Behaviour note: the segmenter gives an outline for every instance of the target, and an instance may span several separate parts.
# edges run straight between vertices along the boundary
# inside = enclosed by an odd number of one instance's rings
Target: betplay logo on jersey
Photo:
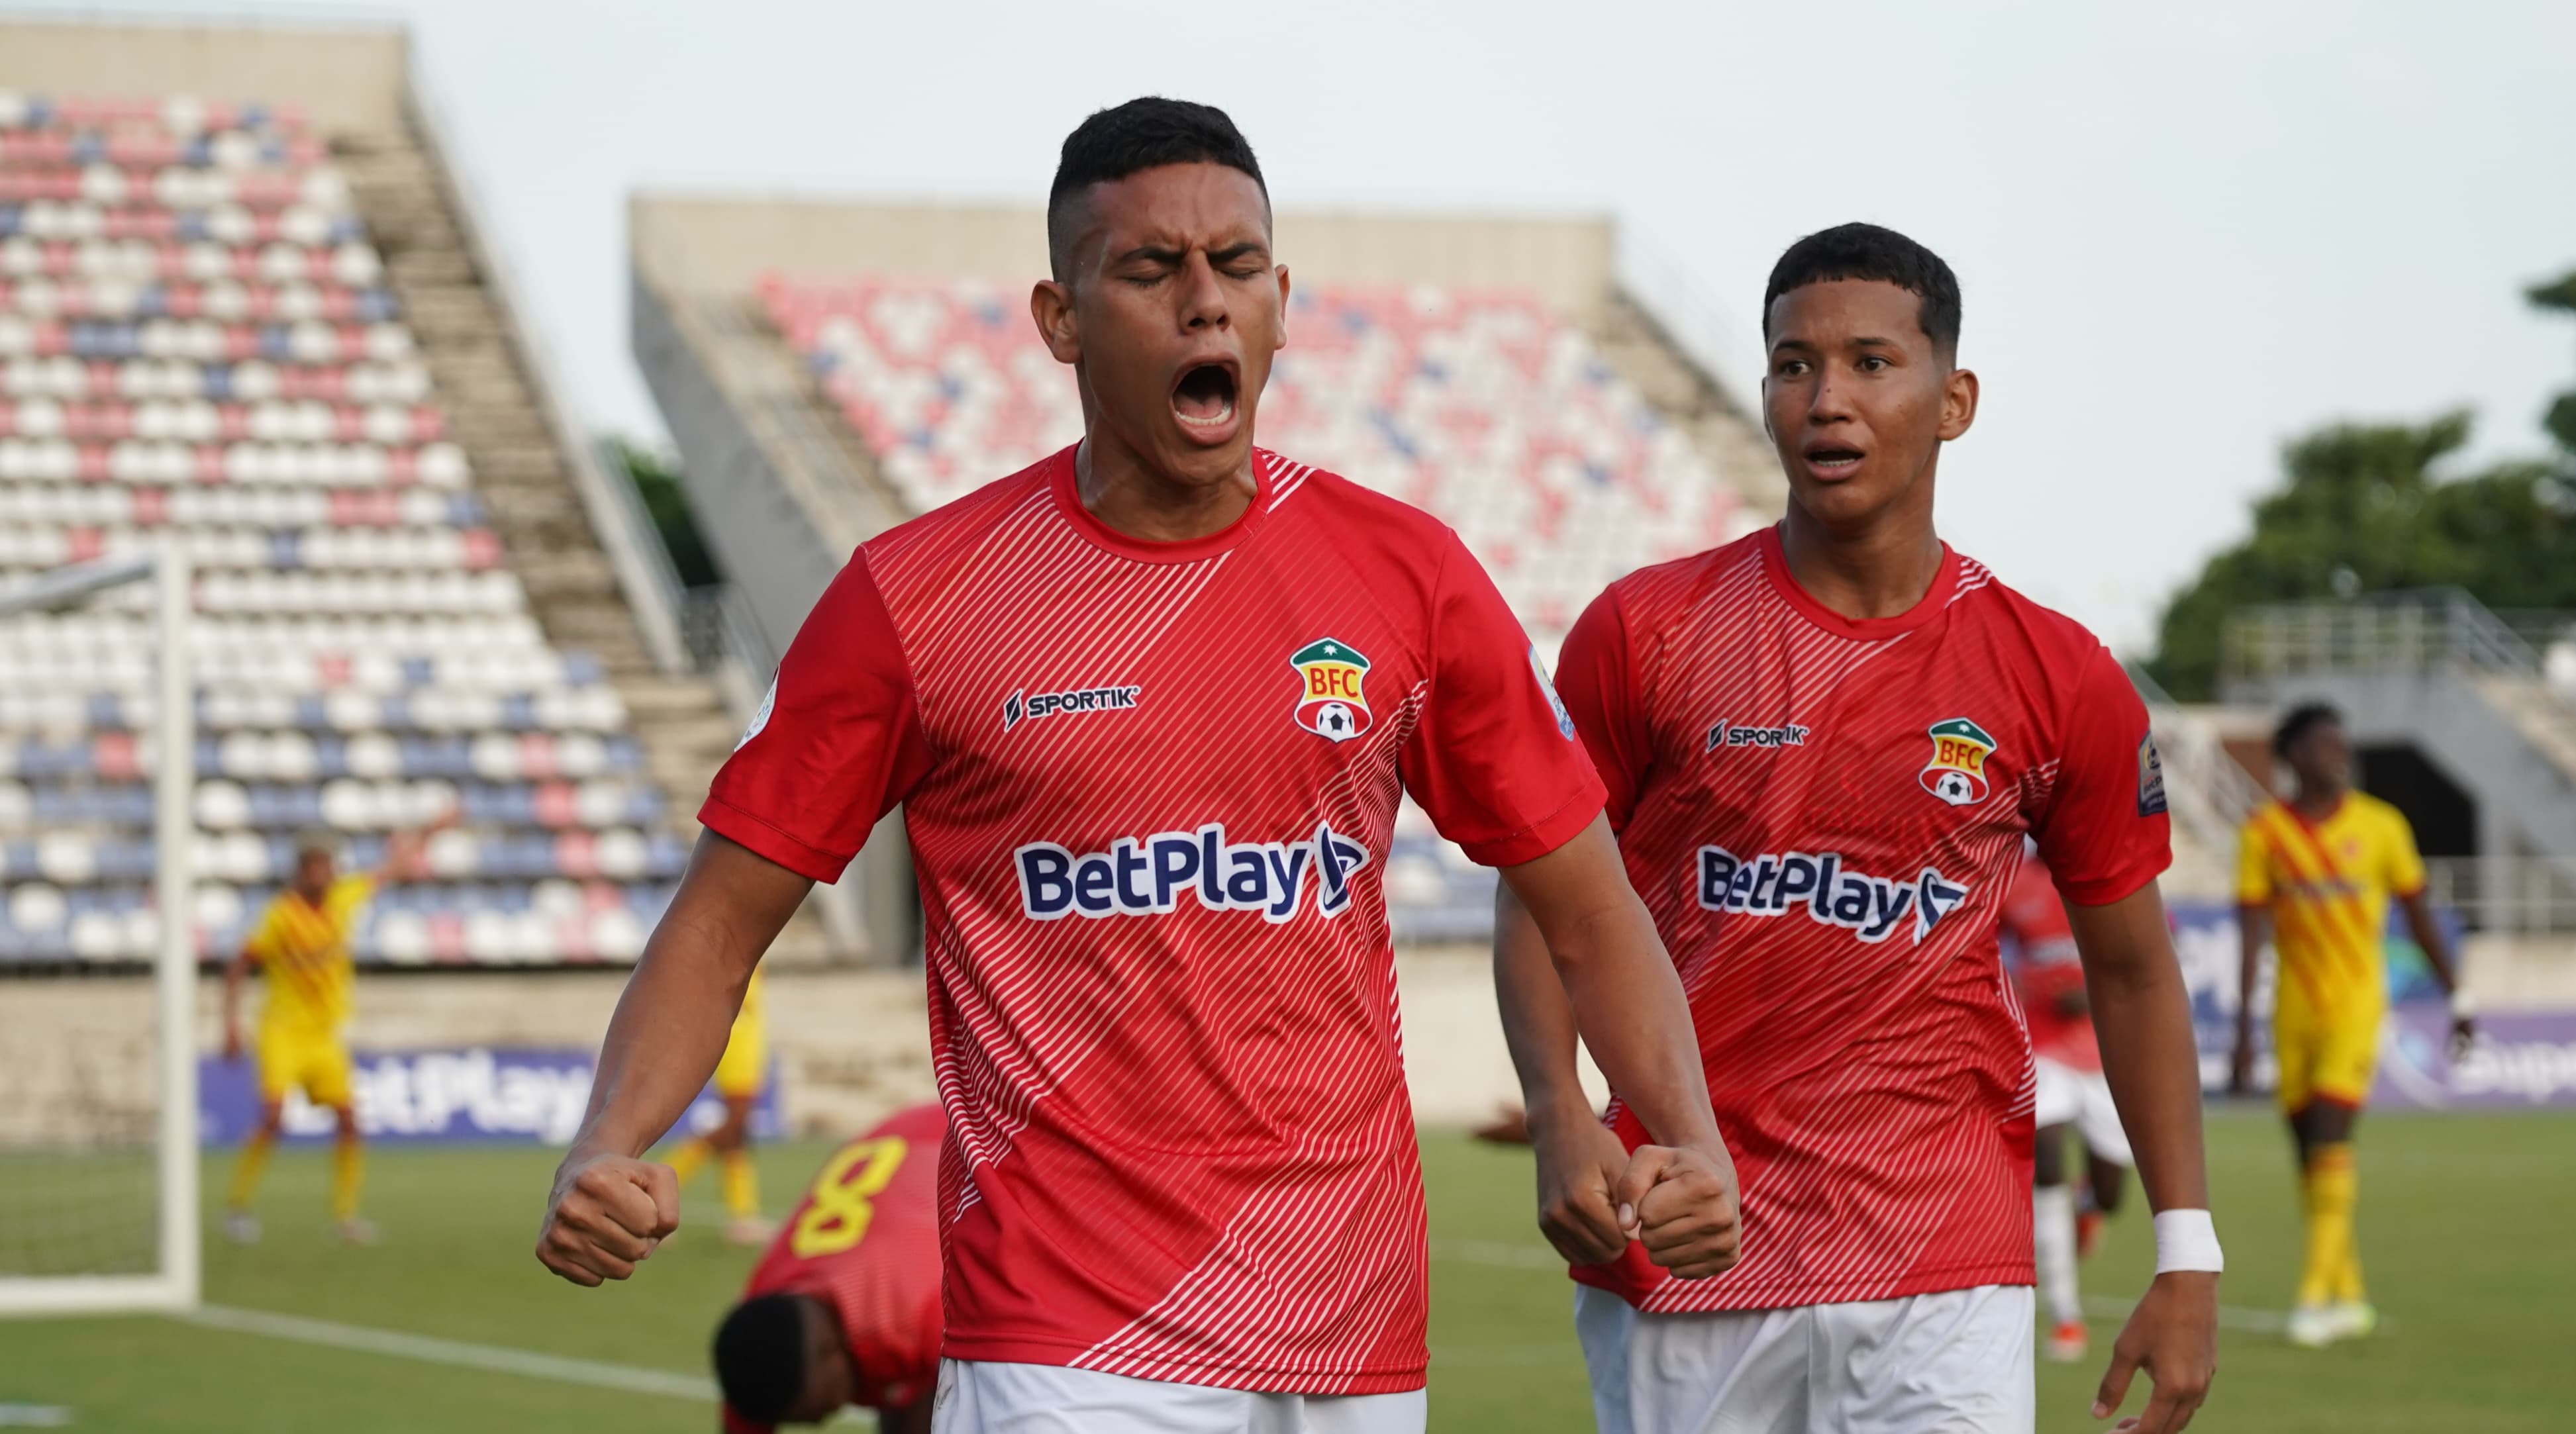
[[[1306,644],[1289,657],[1290,666],[1300,675],[1301,687],[1293,718],[1300,727],[1337,744],[1351,740],[1370,730],[1373,719],[1362,687],[1370,660],[1356,649],[1329,637]]]
[[[1988,733],[1966,717],[1955,717],[1934,724],[1927,730],[1933,744],[1933,758],[1918,776],[1922,787],[1940,801],[1953,806],[1969,806],[1982,802],[1990,792],[1984,764],[1998,745]]]
[[[1912,882],[1887,879],[1846,868],[1841,853],[1765,853],[1741,859],[1721,846],[1705,845],[1698,849],[1698,902],[1702,909],[1774,918],[1802,908],[1816,923],[1849,929],[1863,942],[1878,943],[1911,918],[1917,944],[1971,896],[1971,888],[1951,881],[1935,868],[1922,867]]]
[[[1013,852],[1026,917],[1049,922],[1070,914],[1095,919],[1119,915],[1138,916],[1173,912],[1187,894],[1211,911],[1259,911],[1273,925],[1296,916],[1309,870],[1314,874],[1317,910],[1326,917],[1337,916],[1350,905],[1353,876],[1372,861],[1367,845],[1320,822],[1309,839],[1286,842],[1232,842],[1221,823],[1117,839],[1107,851],[1078,854],[1054,842],[1032,842]]]

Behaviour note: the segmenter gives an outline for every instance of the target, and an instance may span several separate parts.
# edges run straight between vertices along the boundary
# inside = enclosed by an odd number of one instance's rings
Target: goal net
[[[192,1306],[198,1295],[196,1027],[192,881],[194,721],[188,642],[191,579],[186,556],[176,550],[83,563],[0,585],[0,801],[0,1315]]]

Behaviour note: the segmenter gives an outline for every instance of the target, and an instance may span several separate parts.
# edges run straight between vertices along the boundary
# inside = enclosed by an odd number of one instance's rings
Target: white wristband
[[[2453,990],[2449,998],[2450,1013],[2454,1020],[2466,1020],[2474,1018],[2477,1009],[2475,998],[2464,988]]]
[[[2154,1216],[2153,1225],[2157,1250],[2156,1274],[2183,1271],[2222,1272],[2223,1258],[2210,1212],[2204,1209],[2175,1209],[2159,1212]]]

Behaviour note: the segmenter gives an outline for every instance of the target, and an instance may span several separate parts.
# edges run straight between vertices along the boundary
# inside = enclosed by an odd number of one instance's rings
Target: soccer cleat
[[[2336,1340],[2368,1338],[2377,1329],[2378,1317],[2374,1306],[2365,1301],[2352,1300],[2337,1302],[2326,1307],[2334,1325]]]
[[[2332,1306],[2303,1304],[2291,1310],[2284,1333],[2291,1344],[2304,1348],[2322,1348],[2343,1336],[2342,1324]]]
[[[2045,1357],[2053,1362],[2070,1363],[2083,1359],[2088,1351],[2089,1337],[2086,1325],[2080,1320],[2071,1319],[2058,1321],[2045,1344]]]
[[[336,1228],[336,1236],[342,1243],[355,1246],[370,1246],[379,1242],[381,1232],[374,1223],[359,1217],[350,1217],[339,1222]]]
[[[247,1246],[256,1244],[261,1240],[262,1228],[257,1217],[248,1211],[236,1210],[227,1212],[222,1223],[222,1229],[226,1238],[234,1244]]]
[[[2097,1250],[2104,1223],[2104,1215],[2099,1209],[2083,1209],[2077,1214],[2076,1221],[2077,1254],[2079,1259],[2090,1259]]]
[[[759,1216],[737,1216],[726,1220],[722,1233],[725,1242],[738,1246],[756,1246],[766,1243],[774,1233],[775,1227],[771,1221]]]

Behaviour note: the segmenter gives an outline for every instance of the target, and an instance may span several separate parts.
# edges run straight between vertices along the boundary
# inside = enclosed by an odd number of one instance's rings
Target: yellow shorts
[[[346,1107],[353,1102],[352,1065],[347,1043],[335,1032],[320,1032],[271,1027],[260,1032],[256,1056],[259,1091],[264,1104],[282,1101],[289,1090],[300,1088],[315,1105],[330,1108]]]
[[[768,1059],[766,1040],[764,1033],[755,1035],[736,1034],[729,1042],[714,1073],[714,1086],[721,1096],[747,1098],[757,1096],[766,1083]]]
[[[2357,1109],[2365,1103],[2375,1073],[2384,1009],[2376,1004],[2336,1013],[2312,1013],[2296,1002],[2284,1004],[2275,1016],[2275,1048],[2279,1070],[2277,1095],[2282,1110],[2294,1114],[2320,1098]]]

